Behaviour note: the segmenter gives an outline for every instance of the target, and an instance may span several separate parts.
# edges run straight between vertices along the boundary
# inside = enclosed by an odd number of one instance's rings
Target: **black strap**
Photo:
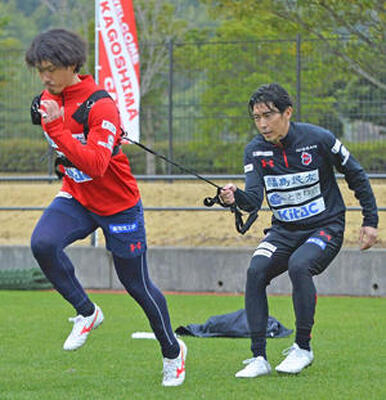
[[[245,234],[256,220],[258,216],[258,215],[257,211],[254,211],[248,214],[248,218],[244,223],[243,219],[243,215],[240,210],[237,206],[231,206],[231,210],[231,211],[235,213],[235,225],[238,232],[242,234]]]
[[[96,91],[89,96],[79,107],[73,114],[72,117],[79,123],[83,125],[83,131],[86,141],[89,131],[89,125],[88,123],[89,113],[94,104],[99,100],[105,98],[111,98],[110,94],[105,90],[101,89]],[[120,144],[113,147],[112,156],[114,156],[118,153],[120,149]]]
[[[88,120],[90,111],[95,102],[103,98],[111,98],[108,92],[104,90],[97,90],[88,97],[79,107],[72,116],[77,122],[83,125],[83,130],[86,141],[89,131],[89,127]],[[34,97],[31,106],[30,110],[31,118],[32,123],[36,125],[41,125],[41,115],[39,111],[41,99],[43,92],[38,95]],[[62,156],[58,156],[55,161],[55,171],[59,178],[63,178],[63,172],[62,174],[58,166],[62,165],[66,167],[75,167],[66,157]],[[112,156],[114,156],[118,153],[120,149],[120,144],[113,147]]]
[[[239,233],[244,234],[246,233],[255,221],[257,219],[258,215],[257,211],[252,211],[254,212],[249,213],[247,220],[244,222],[242,213],[240,209],[236,203],[229,205],[225,204],[221,199],[220,194],[221,188],[217,188],[217,194],[213,197],[206,197],[203,202],[206,207],[211,207],[215,204],[219,204],[221,206],[225,208],[230,208],[230,210],[235,216],[235,223],[236,229]]]
[[[34,97],[31,104],[30,108],[30,112],[31,120],[33,125],[41,125],[41,115],[39,111],[42,94],[41,92],[40,94]]]
[[[90,110],[97,101],[103,98],[111,98],[108,92],[104,90],[98,90],[90,95],[78,108],[73,114],[72,116],[78,123],[82,124],[84,128],[83,130],[86,140],[88,135],[89,131],[88,119]]]
[[[62,179],[64,175],[61,171],[59,167],[61,165],[65,167],[76,167],[63,155],[61,156],[57,156],[55,160],[54,169],[55,173],[59,179]]]

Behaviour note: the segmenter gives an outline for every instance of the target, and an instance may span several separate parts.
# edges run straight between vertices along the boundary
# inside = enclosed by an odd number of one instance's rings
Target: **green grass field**
[[[137,399],[281,399],[329,400],[336,399],[386,399],[386,298],[372,298],[320,297],[317,304],[316,323],[313,335],[314,364],[297,376],[282,376],[275,372],[267,377],[243,380],[234,378],[234,373],[242,367],[242,360],[250,357],[249,339],[201,338],[185,337],[188,346],[187,377],[184,385],[176,388],[162,388],[162,363],[157,341],[132,339],[130,334],[136,331],[149,331],[148,323],[140,309],[128,295],[92,293],[91,298],[101,306],[105,315],[105,323],[91,334],[86,345],[76,352],[63,352],[62,345],[71,328],[66,317],[74,315],[71,307],[55,292],[0,291],[0,399],[56,400]],[[202,323],[210,316],[235,311],[243,306],[243,296],[167,295],[173,326]],[[294,326],[291,297],[270,297],[270,313],[290,329]],[[268,339],[268,354],[272,367],[276,366],[282,359],[281,351],[293,343],[293,336],[283,339]]]

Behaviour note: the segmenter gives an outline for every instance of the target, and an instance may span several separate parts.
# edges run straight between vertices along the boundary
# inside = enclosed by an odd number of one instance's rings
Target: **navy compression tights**
[[[42,270],[58,292],[73,305],[78,314],[82,314],[82,310],[89,308],[92,303],[82,286],[76,277],[73,264],[63,250],[68,245],[74,241],[85,237],[94,230],[96,226],[85,226],[79,218],[75,218],[56,210],[45,212],[34,230],[31,240],[32,251]],[[172,330],[166,301],[162,293],[152,282],[149,277],[145,253],[134,258],[120,258],[113,255],[115,269],[121,282],[128,292],[138,303],[142,307],[161,346],[161,350],[164,357],[173,358],[177,357],[179,352],[179,346]]]
[[[255,356],[261,355],[265,356],[265,339],[268,316],[268,306],[266,288],[271,280],[288,269],[289,276],[293,286],[293,302],[296,319],[296,341],[298,344],[305,338],[310,338],[311,332],[314,322],[314,317],[316,302],[316,291],[313,279],[314,270],[309,266],[312,264],[314,245],[307,244],[303,245],[287,262],[289,267],[281,267],[286,264],[285,260],[273,262],[271,258],[259,255],[252,258],[248,271],[245,298],[245,302],[248,320],[251,331],[252,342],[251,349]]]

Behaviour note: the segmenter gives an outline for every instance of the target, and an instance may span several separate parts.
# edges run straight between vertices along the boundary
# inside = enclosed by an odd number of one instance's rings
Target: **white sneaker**
[[[309,350],[301,349],[295,342],[290,348],[283,351],[283,354],[288,356],[275,368],[277,372],[281,373],[296,374],[300,372],[305,368],[311,365],[313,361],[314,357],[312,350],[308,351]]]
[[[73,329],[63,345],[63,350],[75,350],[82,346],[85,342],[91,330],[95,329],[103,323],[104,317],[102,311],[99,306],[95,305],[95,309],[94,313],[90,316],[86,317],[79,315],[73,318],[69,318],[69,321],[74,323]]]
[[[163,377],[162,386],[177,386],[181,385],[184,381],[185,377],[185,364],[187,353],[187,347],[183,341],[177,338],[177,340],[180,346],[180,353],[178,357],[174,359],[170,359],[166,358],[163,359]]]
[[[247,366],[235,374],[235,377],[240,378],[254,378],[260,376],[267,375],[271,373],[271,367],[268,361],[262,356],[251,358],[243,361],[244,364],[247,364]]]

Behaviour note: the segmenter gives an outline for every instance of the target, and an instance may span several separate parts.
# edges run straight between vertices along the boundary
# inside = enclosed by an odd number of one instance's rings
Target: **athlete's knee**
[[[256,283],[265,284],[267,285],[269,283],[268,281],[267,272],[268,268],[268,264],[264,258],[263,256],[256,256],[251,259],[251,261],[249,267],[247,271],[247,281],[252,281]]]
[[[34,232],[31,238],[31,248],[32,252],[36,258],[43,256],[52,255],[56,254],[59,248],[59,244],[48,235],[41,234]]]
[[[293,280],[299,277],[310,276],[312,276],[311,269],[312,264],[310,260],[302,259],[291,259],[289,260],[288,269],[288,273],[291,280]]]

